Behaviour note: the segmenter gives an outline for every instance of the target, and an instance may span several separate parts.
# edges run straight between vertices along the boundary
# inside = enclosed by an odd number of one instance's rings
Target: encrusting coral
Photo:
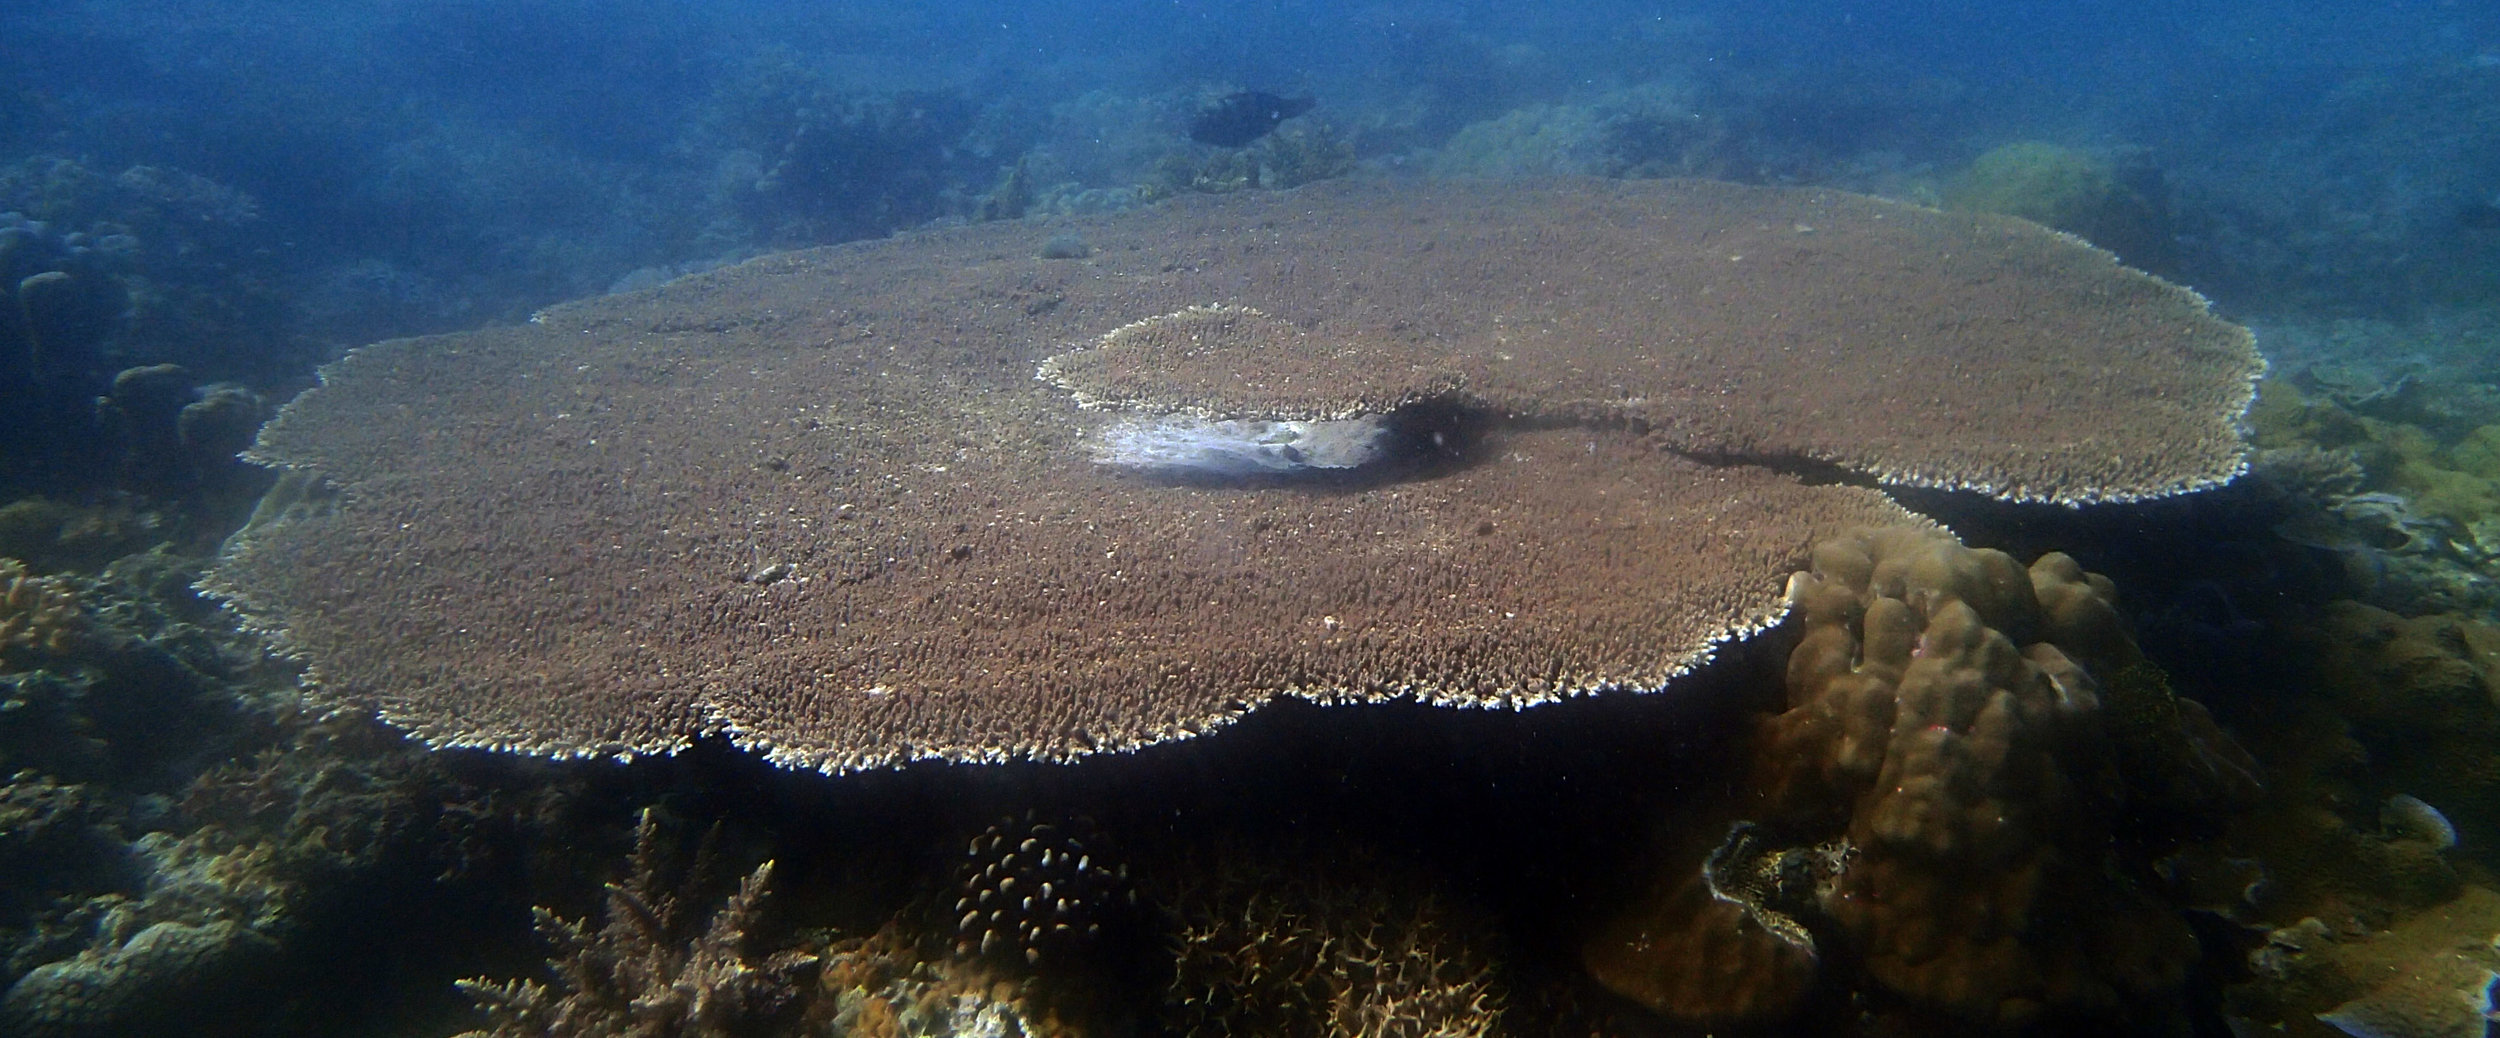
[[[1685,182],[1385,186],[1331,181],[1294,192],[1229,195],[1056,225],[1093,247],[1083,264],[1034,260],[1042,231],[1004,222],[753,261],[648,291],[549,309],[533,324],[359,349],[265,428],[253,456],[336,486],[337,508],[247,527],[206,584],[300,656],[334,699],[369,707],[431,742],[576,757],[672,752],[717,733],[786,765],[840,771],[922,760],[1060,759],[1194,736],[1277,697],[1517,707],[1608,689],[1656,689],[1781,612],[1776,582],[1814,542],[1851,527],[1912,521],[1879,493],[1761,463],[1833,464],[1886,479],[2062,502],[2158,496],[2227,480],[2241,465],[2235,422],[2260,364],[2246,331],[2215,318],[2197,297],[2032,225],[1836,194]],[[1448,408],[1458,427],[1414,437],[1411,453],[1332,485],[1164,480],[1093,463],[1084,441],[1109,422],[1081,410],[1070,389],[1121,407],[1117,363],[1066,389],[1031,378],[1045,357],[1101,350],[1116,328],[1210,304],[1254,310],[1309,334],[1251,336],[1278,349],[1207,350],[1169,378],[1230,387],[1197,407],[1255,417],[1285,374],[1359,402],[1375,379],[1411,396],[1416,369],[1465,378]],[[1408,367],[1332,361],[1348,342]]]
[[[2113,609],[2111,584],[2054,552],[2025,569],[2001,552],[1968,549],[1936,531],[1892,528],[1826,542],[1789,587],[1804,629],[1788,667],[1789,709],[1762,723],[1750,781],[1723,813],[1748,820],[1715,848],[1696,843],[1644,901],[1601,927],[1583,954],[1600,981],[1676,1019],[1706,1024],[1778,1022],[1799,1011],[1817,984],[1876,993],[1918,1018],[1994,1028],[2026,1026],[2047,1016],[2120,1021],[2177,997],[2199,947],[2177,909],[2159,900],[2146,850],[2254,800],[2254,764],[2194,702],[2172,696],[2150,675]],[[1827,941],[1845,947],[1843,975],[1829,976]],[[1685,982],[1693,971],[1730,978],[1730,986]]]

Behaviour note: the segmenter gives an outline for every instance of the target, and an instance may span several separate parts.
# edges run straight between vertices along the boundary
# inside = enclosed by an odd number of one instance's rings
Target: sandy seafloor
[[[1214,3],[892,4],[89,0],[0,10],[0,664],[0,1035],[888,1035],[2483,1034],[2500,957],[2500,9],[2469,3],[1764,4]],[[441,749],[302,687],[303,668],[194,586],[245,522],[322,503],[236,456],[319,368],[365,342],[522,325],[540,310],[792,250],[1020,220],[1049,261],[1084,262],[1065,220],[1345,179],[1556,178],[1701,178],[1847,192],[2046,223],[2196,292],[2253,333],[2270,366],[2244,422],[2249,471],[2227,486],[2153,501],[2070,508],[1892,487],[1898,501],[2023,566],[2056,552],[2105,577],[2106,614],[2055,561],[2032,569],[2046,612],[1981,612],[1987,627],[2080,662],[2096,698],[1983,720],[1972,710],[1853,743],[1809,651],[1863,622],[1829,597],[1655,694],[1610,694],[1518,712],[1276,703],[1213,735],[1069,764],[923,764],[837,776],[780,769],[718,738],[628,762]],[[1863,694],[1891,719],[1925,696],[1906,677]]]

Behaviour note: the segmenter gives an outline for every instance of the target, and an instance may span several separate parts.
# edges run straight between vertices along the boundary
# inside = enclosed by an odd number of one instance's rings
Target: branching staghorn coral
[[[1211,876],[1169,893],[1178,924],[1174,945],[1174,972],[1161,1021],[1172,1034],[1272,1038],[1479,1038],[1499,1031],[1507,997],[1483,921],[1410,878],[1372,868],[1326,879],[1236,851]]]
[[[818,956],[791,949],[757,959],[750,958],[751,930],[759,918],[774,863],[759,864],[691,938],[688,898],[701,884],[693,881],[674,894],[663,887],[662,843],[657,822],[647,809],[638,827],[631,874],[624,883],[608,883],[605,918],[595,930],[584,921],[566,919],[543,907],[534,910],[539,931],[555,950],[548,960],[557,981],[471,979],[459,983],[490,1018],[490,1025],[463,1038],[563,1038],[594,1035],[645,1038],[700,1038],[748,1033],[797,1009],[810,987]],[[692,870],[697,881],[714,856],[706,840]]]

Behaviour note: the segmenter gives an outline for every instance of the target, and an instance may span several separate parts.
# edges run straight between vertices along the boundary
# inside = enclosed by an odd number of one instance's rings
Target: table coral
[[[1719,184],[1568,181],[1546,184],[1321,184],[1067,222],[1098,250],[1083,264],[1037,262],[1038,228],[1005,222],[752,261],[638,293],[552,308],[528,325],[368,346],[343,359],[263,430],[253,457],[335,485],[337,508],[245,528],[206,584],[309,663],[317,688],[441,744],[574,757],[673,753],[715,733],[788,766],[840,772],[924,760],[1063,759],[1194,737],[1279,698],[1519,707],[1614,689],[1656,690],[1779,615],[1778,579],[1812,543],[1851,527],[1915,521],[1870,487],[1798,476],[1831,464],[1879,480],[2074,503],[2171,495],[2229,480],[2243,464],[2236,423],[2261,364],[2246,330],[2217,319],[2200,298],[2028,223],[1839,194]],[[1284,407],[1347,410],[1447,387],[1476,444],[1438,465],[1366,466],[1346,484],[1162,480],[1091,462],[1085,443],[1115,423],[1083,403],[1127,409],[1188,395],[1197,409],[1248,420]],[[1206,307],[1273,320],[1213,337]]]

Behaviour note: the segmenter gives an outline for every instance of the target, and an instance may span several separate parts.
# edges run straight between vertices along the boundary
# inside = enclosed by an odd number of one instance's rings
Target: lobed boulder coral
[[[196,385],[188,370],[178,365],[162,364],[125,369],[114,376],[109,391],[95,400],[95,418],[105,441],[117,448],[118,483],[123,489],[208,510],[231,512],[229,522],[244,513],[238,505],[266,489],[267,481],[237,458],[250,444],[268,411],[257,393],[231,383]],[[228,522],[213,522],[215,528],[224,529]]]
[[[2053,552],[2026,569],[2001,552],[1970,549],[1930,529],[1867,531],[1824,543],[1789,586],[1803,629],[1787,668],[1788,710],[1765,719],[1755,739],[1753,774],[1722,815],[1745,818],[1718,846],[1688,845],[1647,897],[1597,930],[1583,957],[1600,981],[1670,1017],[1702,1025],[1779,1022],[1805,1010],[1815,990],[1852,990],[1923,1026],[2025,1027],[2051,1015],[2122,1022],[2177,996],[2199,947],[2177,909],[2161,901],[2147,854],[2170,833],[2254,800],[2254,764],[2198,707],[2129,672],[2146,666],[2114,612],[2110,583]],[[1694,974],[1732,979],[1727,987],[1691,980]]]
[[[194,402],[190,381],[174,389],[187,399],[171,401],[163,391],[188,370],[161,362],[176,358],[225,378],[291,381],[311,360],[263,275],[248,272],[235,256],[265,250],[242,235],[221,235],[257,218],[250,199],[192,175],[138,166],[109,179],[66,160],[32,159],[0,170],[0,233],[0,489],[55,492],[96,490],[109,486],[169,497],[194,489],[202,472],[230,470],[263,416],[257,396],[231,382],[204,387]],[[131,404],[129,411],[96,401],[99,395]],[[199,409],[175,423],[186,402]]]
[[[12,558],[0,558],[0,662],[28,652],[52,656],[65,655],[77,646],[86,626],[76,589],[63,577],[30,575],[24,563]]]
[[[211,1036],[246,1034],[247,1004],[270,993],[278,943],[240,923],[222,920],[202,925],[163,921],[146,927],[116,945],[88,950],[73,958],[45,964],[23,976],[0,997],[0,1024],[27,1038],[100,1038],[104,1036],[177,1033]]]

